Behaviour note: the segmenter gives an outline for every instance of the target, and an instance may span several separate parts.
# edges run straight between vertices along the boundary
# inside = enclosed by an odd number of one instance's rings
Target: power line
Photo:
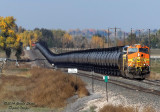
[[[141,44],[142,44],[141,41],[141,36],[140,38],[141,34],[141,31],[144,31],[144,29],[140,29],[138,30],[139,32],[139,36],[138,43]]]
[[[117,37],[116,32],[117,34],[117,29],[121,30],[121,28],[118,28],[114,27],[116,28],[111,28],[109,29],[114,29],[115,31],[115,46],[117,46],[117,40],[116,42]]]
[[[108,29],[108,48],[109,46],[109,27]]]

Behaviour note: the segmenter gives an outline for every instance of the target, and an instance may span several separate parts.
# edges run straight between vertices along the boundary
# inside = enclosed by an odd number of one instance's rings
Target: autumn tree
[[[53,35],[54,39],[53,44],[54,47],[58,47],[58,48],[62,47],[62,42],[64,35],[66,32],[62,30],[58,29],[59,30],[52,30]]]
[[[21,26],[20,25],[17,29],[18,34],[19,33],[23,33],[26,29]]]
[[[86,37],[80,36],[75,36],[73,42],[74,40],[74,47],[79,48],[88,48],[89,47],[89,43]]]
[[[0,47],[4,50],[5,50],[7,58],[9,58],[11,54],[11,49],[16,49],[17,56],[18,56],[17,58],[18,58],[20,57],[17,55],[19,55],[22,53],[19,51],[20,45],[20,37],[16,34],[14,30],[15,30],[16,23],[15,25],[16,18],[15,20],[13,16],[8,16],[10,17],[7,17],[3,18],[5,17],[0,17],[0,28],[1,32],[0,33]]]
[[[116,44],[117,42],[117,46],[123,46],[124,45],[124,41],[120,39],[115,40],[117,41]]]
[[[32,31],[24,31],[24,32],[19,34],[19,35],[21,38],[21,42],[23,43],[23,47],[28,46],[32,47],[31,46],[32,42],[37,42],[41,37],[42,39],[42,34],[39,30],[36,30]]]
[[[72,36],[70,35],[71,34],[65,33],[62,39],[63,47],[73,47],[73,45]]]
[[[54,37],[52,31],[47,29],[41,28],[43,29],[40,29],[41,34],[42,32],[42,40],[46,42],[49,47],[53,47],[54,46],[53,42],[54,44]]]
[[[98,36],[93,36],[91,39],[91,47],[94,48],[102,48],[104,44],[104,42],[103,38],[102,38]]]
[[[21,38],[21,42],[23,43],[23,47],[27,46],[31,46],[31,33],[28,31],[24,31],[24,32],[19,34],[19,35]]]

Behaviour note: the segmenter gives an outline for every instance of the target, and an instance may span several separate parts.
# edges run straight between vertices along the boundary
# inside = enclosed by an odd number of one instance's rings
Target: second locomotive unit
[[[84,70],[91,71],[96,71],[94,72],[110,75],[121,76],[129,78],[134,78],[143,79],[150,73],[149,52],[149,47],[137,44],[130,46],[121,46],[108,48],[94,49],[83,50],[70,52],[65,53],[57,54],[52,53],[49,49],[43,46],[42,44],[38,43],[37,42],[36,46],[40,51],[47,59],[50,63],[55,63],[53,64],[59,67],[72,67]]]

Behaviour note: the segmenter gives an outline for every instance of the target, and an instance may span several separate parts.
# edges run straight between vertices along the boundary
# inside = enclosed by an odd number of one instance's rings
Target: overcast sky
[[[0,16],[13,16],[15,17],[17,21],[16,22],[18,25],[31,30],[37,27],[39,28],[58,29],[68,30],[71,29],[78,29],[76,28],[83,29],[89,28],[100,29],[106,29],[109,27],[115,27],[115,26],[120,28],[123,30],[130,31],[131,28],[136,29],[149,29],[147,28],[155,29],[159,29],[160,27],[160,0],[0,0]]]

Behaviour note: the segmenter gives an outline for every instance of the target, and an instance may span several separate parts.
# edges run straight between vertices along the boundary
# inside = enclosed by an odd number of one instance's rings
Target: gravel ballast
[[[160,96],[135,90],[132,90],[124,88],[114,84],[108,83],[107,88],[108,86],[108,101],[107,103],[106,96],[106,86],[105,82],[94,80],[94,93],[92,93],[92,80],[93,79],[81,76],[80,76],[83,81],[86,82],[87,86],[87,89],[90,91],[91,95],[87,97],[81,98],[72,103],[70,103],[65,111],[68,112],[72,110],[81,111],[87,111],[91,108],[89,107],[95,106],[96,108],[96,112],[105,105],[109,104],[118,105],[120,104],[126,106],[138,107],[140,110],[145,106],[149,106],[155,108],[157,112],[159,112],[160,108]]]

